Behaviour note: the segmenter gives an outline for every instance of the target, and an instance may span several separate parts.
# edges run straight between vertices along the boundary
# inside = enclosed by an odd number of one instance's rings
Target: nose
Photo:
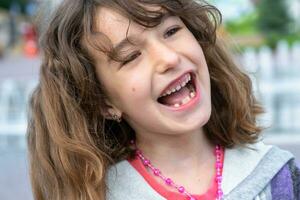
[[[158,73],[165,73],[165,72],[170,70],[175,67],[179,64],[181,60],[180,55],[172,45],[169,45],[161,41],[154,41],[156,42],[152,42],[152,47],[150,51],[151,51],[151,58],[154,63],[155,69]]]

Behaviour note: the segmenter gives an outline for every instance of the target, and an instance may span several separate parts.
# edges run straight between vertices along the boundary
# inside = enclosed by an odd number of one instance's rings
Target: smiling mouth
[[[184,80],[176,86],[172,88],[169,88],[165,93],[160,96],[157,100],[160,104],[171,107],[178,108],[188,103],[193,99],[196,97],[195,75],[193,73],[189,73],[186,77],[186,79]]]

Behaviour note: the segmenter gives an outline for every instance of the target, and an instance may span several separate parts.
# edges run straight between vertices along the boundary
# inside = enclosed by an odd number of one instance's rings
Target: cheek
[[[133,98],[142,99],[146,97],[149,97],[149,95],[151,91],[151,76],[149,76],[149,71],[146,70],[146,67],[136,66],[134,67],[136,68],[129,71],[124,74],[122,80],[124,80],[122,84],[122,85],[126,86],[128,92],[126,93],[127,98]]]
[[[205,67],[207,68],[207,64],[206,59],[204,55],[204,53],[201,46],[198,43],[193,46],[195,47],[190,49],[192,50],[192,55],[194,59],[197,63],[199,65],[200,63],[200,66]]]
[[[127,105],[128,103],[132,105],[139,104],[139,102],[142,102],[146,100],[144,99],[149,97],[149,93],[150,91],[146,81],[144,80],[146,79],[141,79],[140,77],[136,77],[136,78],[133,77],[132,79],[128,79],[119,85],[119,90],[118,87],[116,92],[117,92],[121,90],[121,94],[123,102],[126,102]]]
[[[194,62],[199,65],[206,65],[206,61],[204,55],[203,50],[201,46],[198,42],[197,40],[194,36],[189,30],[186,35],[186,36],[184,43],[185,47],[187,45],[185,44],[190,44],[188,49],[186,50],[189,52],[187,52],[190,57],[190,59]]]

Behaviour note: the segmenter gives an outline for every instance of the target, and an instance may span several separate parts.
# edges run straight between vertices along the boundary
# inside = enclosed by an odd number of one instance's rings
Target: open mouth
[[[167,89],[167,91],[162,94],[157,100],[160,103],[166,106],[175,107],[173,108],[178,108],[188,103],[193,99],[196,97],[195,75],[196,74],[191,73],[188,73],[181,81],[181,82]]]

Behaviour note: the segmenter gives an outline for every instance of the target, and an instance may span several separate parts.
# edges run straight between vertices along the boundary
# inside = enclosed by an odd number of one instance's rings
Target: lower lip
[[[197,105],[201,98],[200,88],[197,81],[196,82],[196,78],[194,79],[194,83],[196,94],[197,95],[193,98],[187,103],[179,107],[174,107],[168,106],[161,104],[161,105],[169,110],[179,112],[177,111],[181,112],[179,111],[184,111],[188,110],[192,108],[196,105]]]

